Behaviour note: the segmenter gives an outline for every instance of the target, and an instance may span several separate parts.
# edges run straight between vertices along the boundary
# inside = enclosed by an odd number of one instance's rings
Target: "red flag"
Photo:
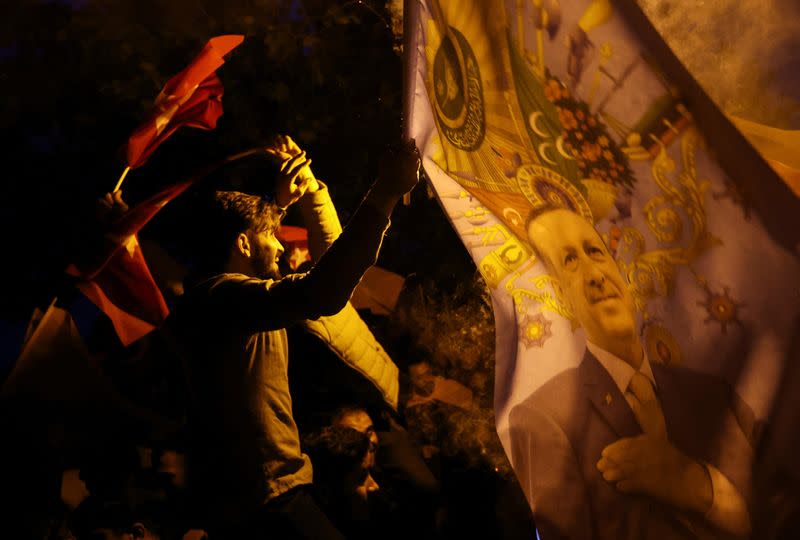
[[[183,125],[208,130],[215,128],[217,120],[222,114],[222,105],[223,85],[214,72],[224,64],[224,56],[243,42],[244,35],[224,35],[210,39],[203,49],[188,67],[169,80],[156,99],[155,108],[148,120],[138,127],[129,139],[126,150],[128,168],[135,168],[143,165],[155,149],[176,130]]]
[[[311,260],[308,244],[308,233],[307,229],[300,227],[282,225],[276,235],[277,239],[283,244],[287,258],[288,263],[291,270],[297,270],[302,264]]]
[[[110,318],[121,341],[126,346],[148,333],[165,320],[169,312],[165,301],[148,268],[136,235],[141,228],[166,204],[184,191],[193,183],[193,179],[171,185],[128,211],[111,225],[104,237],[102,248],[90,262],[74,263],[67,268],[68,273],[83,280],[77,286],[90,300]]]

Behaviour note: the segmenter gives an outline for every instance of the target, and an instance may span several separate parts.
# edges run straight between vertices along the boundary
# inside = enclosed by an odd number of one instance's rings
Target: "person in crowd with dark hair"
[[[374,497],[380,489],[372,474],[375,461],[375,452],[369,436],[353,428],[335,425],[326,427],[305,437],[304,445],[313,463],[315,472],[315,490],[326,512],[348,538],[364,538],[371,537],[378,532],[377,526],[385,526],[375,513]]]
[[[293,419],[287,374],[287,342],[285,328],[298,321],[338,313],[345,305],[363,274],[375,261],[394,205],[418,181],[419,155],[412,141],[396,147],[383,158],[377,181],[340,236],[308,272],[281,278],[277,262],[283,250],[274,233],[287,207],[296,202],[317,212],[319,197],[327,197],[327,189],[310,174],[308,158],[286,137],[268,150],[278,165],[273,200],[238,192],[216,192],[207,214],[196,218],[210,232],[197,256],[195,274],[166,324],[186,359],[191,401],[188,414],[190,438],[188,477],[206,518],[209,535],[219,537],[342,538],[311,497],[312,470],[309,458],[301,451],[298,430]]]
[[[364,408],[353,405],[343,405],[333,415],[333,425],[341,427],[349,427],[366,435],[370,441],[369,450],[373,454],[377,451],[379,443],[379,439],[372,420],[368,413]]]
[[[403,538],[411,535],[420,539],[437,537],[436,513],[440,504],[440,484],[423,459],[421,451],[404,428],[387,411],[383,416],[382,431],[377,430],[367,410],[356,405],[343,405],[333,413],[331,424],[335,427],[350,428],[366,435],[369,440],[370,461],[375,465],[373,475],[382,486],[382,499],[386,507],[390,508],[392,516],[391,534],[385,533],[393,538]]]

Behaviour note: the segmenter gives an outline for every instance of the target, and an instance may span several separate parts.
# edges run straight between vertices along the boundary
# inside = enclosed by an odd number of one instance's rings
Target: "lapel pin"
[[[605,401],[606,405],[611,405],[613,398],[611,394],[609,393],[608,392],[605,396]]]

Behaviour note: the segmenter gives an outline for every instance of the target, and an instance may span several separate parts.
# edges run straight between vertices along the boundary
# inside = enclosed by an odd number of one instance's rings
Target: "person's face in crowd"
[[[278,265],[284,249],[272,231],[263,231],[255,234],[249,234],[251,250],[250,260],[254,275],[259,278],[264,279],[278,279],[282,276]]]
[[[372,476],[372,471],[375,465],[375,452],[368,452],[365,456],[359,468],[358,466],[355,478],[356,482],[355,491],[359,499],[366,501],[370,493],[378,491],[379,486]]]
[[[348,427],[365,434],[370,438],[370,453],[373,453],[377,447],[379,440],[372,421],[369,415],[364,410],[357,410],[355,411],[350,411],[340,416],[335,423],[339,426],[344,427]]]
[[[584,329],[589,340],[607,350],[614,350],[613,344],[619,340],[636,338],[635,308],[631,294],[614,260],[594,227],[579,215],[568,210],[559,209],[546,213],[535,219],[528,225],[529,240],[543,259],[550,271],[554,273],[576,319]]]
[[[374,466],[375,458],[374,452],[370,451],[365,456],[361,464],[357,466],[345,476],[344,487],[345,494],[349,495],[350,503],[349,511],[352,518],[358,520],[366,520],[369,516],[369,499],[370,495],[378,491],[379,487],[378,483],[373,478],[371,473]]]
[[[369,517],[369,495],[379,490],[379,486],[371,474],[375,464],[375,457],[379,440],[370,416],[364,410],[353,410],[342,414],[333,423],[338,426],[351,428],[368,436],[370,442],[369,449],[361,463],[346,475],[344,482],[344,489],[345,493],[352,496],[350,503],[350,513],[354,519],[363,520]]]
[[[411,385],[416,393],[426,396],[431,394],[435,385],[435,380],[431,370],[430,364],[426,362],[419,362],[409,366],[408,371]]]

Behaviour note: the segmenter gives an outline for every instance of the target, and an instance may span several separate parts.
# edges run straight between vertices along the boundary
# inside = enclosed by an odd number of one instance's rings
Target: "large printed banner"
[[[753,471],[764,431],[780,391],[800,311],[800,261],[790,245],[774,240],[774,217],[757,213],[712,153],[699,118],[646,50],[637,31],[609,0],[427,0],[411,3],[410,46],[412,133],[424,154],[424,166],[442,206],[475,261],[492,294],[497,331],[495,405],[498,432],[534,514],[540,538],[704,538],[756,536],[760,509],[773,493]],[[767,178],[749,184],[772,189],[779,179],[767,169]]]

